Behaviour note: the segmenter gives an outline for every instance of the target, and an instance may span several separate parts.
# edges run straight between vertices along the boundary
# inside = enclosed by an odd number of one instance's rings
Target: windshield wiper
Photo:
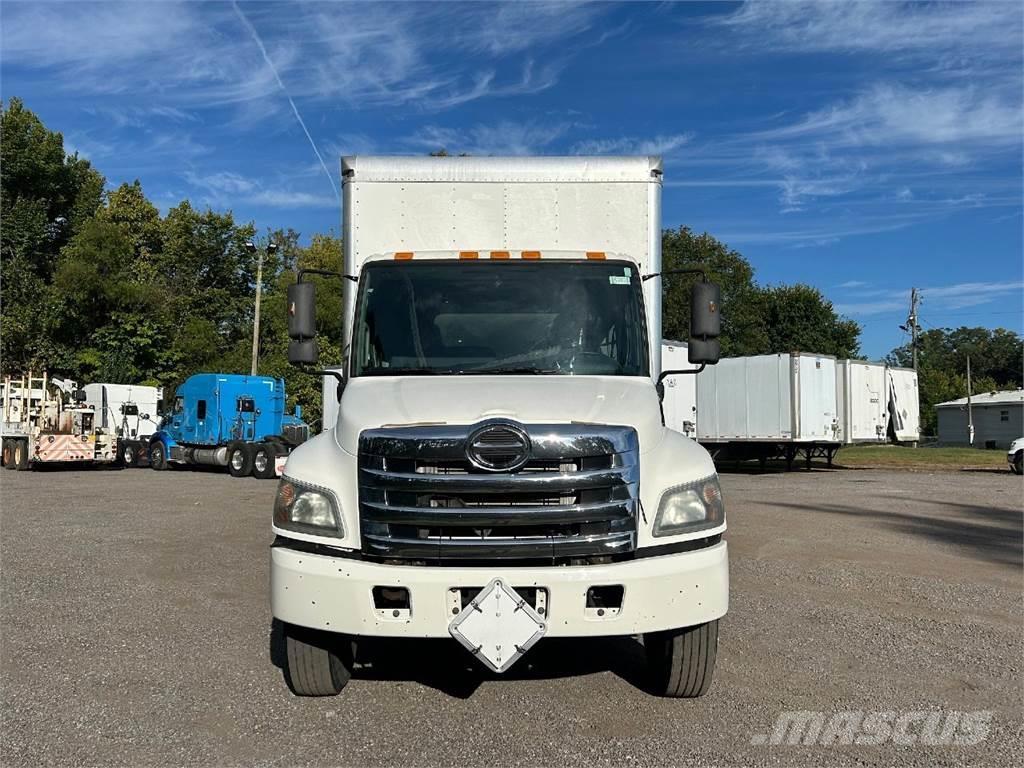
[[[378,367],[363,370],[360,375],[371,376],[404,376],[427,375],[449,375],[455,373],[453,370],[442,370],[427,368],[405,367]]]
[[[472,374],[470,375],[485,374],[511,375],[520,374],[538,375],[555,374],[559,373],[558,370],[541,368],[537,366],[501,366],[497,367],[492,367],[478,368],[462,371],[463,374]]]

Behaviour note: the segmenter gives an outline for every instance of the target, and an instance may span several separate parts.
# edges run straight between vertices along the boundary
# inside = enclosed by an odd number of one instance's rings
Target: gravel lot
[[[853,470],[723,475],[730,527],[732,609],[722,624],[716,681],[707,697],[691,701],[659,700],[641,691],[643,652],[636,640],[542,641],[505,678],[486,675],[455,642],[405,643],[376,649],[340,697],[315,700],[292,698],[276,665],[267,594],[269,519],[274,484],[202,472],[125,471],[11,472],[0,475],[2,596],[2,765],[54,764],[309,765],[560,764],[1012,764],[1024,751],[1022,740],[1022,481],[1007,472],[912,473]],[[978,746],[753,746],[785,710],[883,710],[992,710],[990,736]]]

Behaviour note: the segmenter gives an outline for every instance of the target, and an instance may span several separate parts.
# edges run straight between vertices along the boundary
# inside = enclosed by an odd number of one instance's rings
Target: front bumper
[[[698,625],[721,617],[727,612],[729,583],[727,545],[724,541],[706,548],[606,565],[554,567],[457,567],[395,566],[304,552],[277,545],[271,551],[271,606],[273,616],[285,623],[353,635],[404,637],[449,637],[450,608],[449,593],[452,588],[485,586],[497,576],[513,587],[537,587],[547,589],[547,637],[569,637],[627,635]],[[372,590],[378,586],[408,588],[412,609],[402,618],[391,618],[374,608]],[[586,609],[586,593],[591,586],[623,585],[622,609],[615,615],[596,616],[594,611]]]

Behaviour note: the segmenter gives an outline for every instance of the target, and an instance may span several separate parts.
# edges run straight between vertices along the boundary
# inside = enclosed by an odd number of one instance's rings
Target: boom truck
[[[295,448],[309,437],[309,428],[301,419],[301,406],[296,406],[294,415],[285,414],[286,397],[284,380],[271,377],[216,373],[200,373],[189,377],[176,391],[172,406],[162,419],[148,446],[149,463],[153,469],[164,470],[173,465],[208,465],[226,467],[233,477],[253,476],[262,479],[278,477],[277,465]]]
[[[336,695],[348,681],[360,638],[453,638],[493,672],[504,672],[542,637],[643,636],[654,692],[671,697],[700,697],[711,684],[720,622],[729,607],[725,510],[716,470],[706,449],[664,425],[660,393],[668,370],[661,369],[662,293],[661,216],[662,162],[656,157],[441,158],[343,157],[344,367],[336,373],[337,422],[290,453],[279,485],[272,518],[271,608],[284,633],[287,681],[296,695]],[[719,359],[719,292],[716,285],[694,278],[688,360],[696,370]],[[302,272],[288,295],[290,361],[316,374],[315,283]]]
[[[0,404],[3,414],[0,436],[2,440],[2,464],[9,470],[27,470],[38,464],[93,463],[115,462],[117,456],[117,432],[99,425],[94,408],[86,402],[86,394],[73,380],[50,376],[45,371],[38,377],[29,372],[27,376],[5,378],[0,385]]]

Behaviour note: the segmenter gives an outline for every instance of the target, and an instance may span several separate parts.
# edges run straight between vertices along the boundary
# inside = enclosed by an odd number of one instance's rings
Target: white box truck
[[[287,681],[298,695],[335,694],[351,676],[354,643],[365,637],[454,638],[491,671],[503,672],[542,637],[643,636],[654,692],[673,697],[701,696],[711,683],[720,620],[729,608],[725,509],[713,462],[705,449],[663,424],[658,392],[661,375],[661,161],[653,157],[447,158],[354,157],[342,159],[346,361],[336,423],[289,455],[274,507],[270,606],[284,633]],[[306,367],[317,363],[313,281],[302,273],[289,291],[290,360]],[[718,359],[718,288],[699,279],[693,284],[689,361],[708,365]]]
[[[887,438],[886,430],[888,421],[888,390],[885,364],[860,360],[844,359],[836,362],[836,393],[839,422],[839,439],[844,444],[875,443],[885,442]]]
[[[770,458],[784,458],[790,468],[797,455],[803,455],[809,468],[814,457],[824,457],[830,464],[840,445],[836,398],[836,360],[832,356],[803,353],[793,353],[726,358],[713,368],[707,368],[697,378],[697,434],[699,442],[711,451],[716,458],[740,460],[757,459],[763,464]]]

